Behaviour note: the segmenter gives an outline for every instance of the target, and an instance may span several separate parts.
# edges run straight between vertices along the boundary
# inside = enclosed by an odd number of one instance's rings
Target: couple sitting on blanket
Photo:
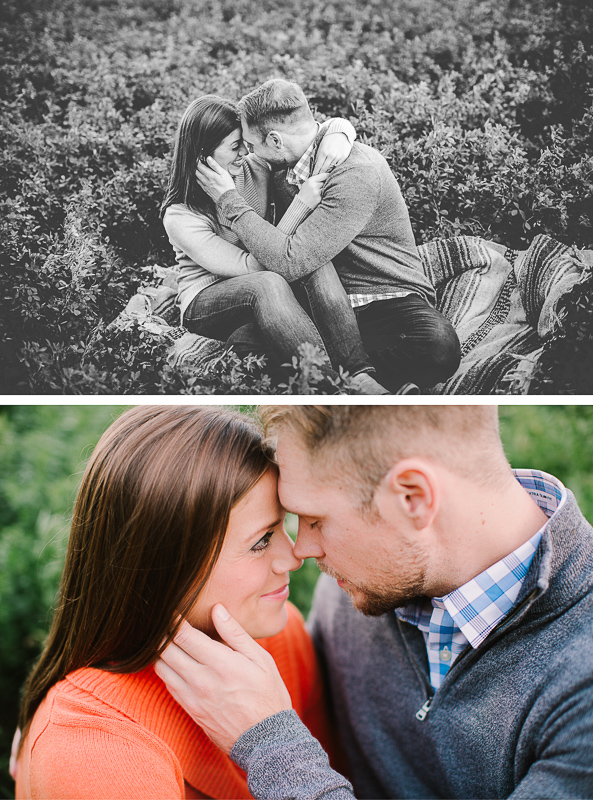
[[[460,364],[459,340],[450,322],[434,308],[434,291],[421,266],[405,202],[388,164],[376,150],[353,141],[356,134],[349,121],[334,119],[321,125],[315,122],[303,91],[297,84],[279,79],[266,82],[236,104],[209,94],[190,104],[179,125],[168,190],[162,206],[163,221],[180,267],[178,299],[184,326],[194,333],[226,341],[240,355],[265,351],[274,366],[290,362],[305,341],[317,345],[326,358],[328,375],[341,367],[353,377],[352,388],[361,394],[416,393],[450,377]]]

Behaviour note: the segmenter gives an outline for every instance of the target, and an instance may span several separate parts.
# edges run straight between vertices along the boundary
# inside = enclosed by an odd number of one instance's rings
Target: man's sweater
[[[349,599],[332,579],[322,576],[317,587],[311,627],[328,673],[334,709],[357,798],[562,798],[593,797],[593,530],[580,512],[571,492],[566,503],[548,523],[513,611],[475,651],[469,646],[452,665],[426,711],[426,703],[432,695],[424,637],[416,627],[398,620],[393,613],[371,619],[354,610]],[[250,791],[257,797],[329,798],[342,800],[352,796],[327,768],[321,770],[319,750],[288,711],[262,722],[275,746],[271,750],[256,726],[241,737],[230,755],[249,772]]]
[[[414,291],[433,304],[435,299],[434,290],[423,270],[415,242],[406,205],[397,182],[386,161],[379,152],[365,145],[355,143],[348,159],[332,171],[324,186],[321,203],[299,226],[295,233],[288,235],[258,216],[236,191],[229,191],[222,195],[217,204],[219,215],[226,219],[251,253],[268,269],[282,275],[291,282],[310,273],[327,262],[332,261],[348,293],[388,294],[395,290]]]

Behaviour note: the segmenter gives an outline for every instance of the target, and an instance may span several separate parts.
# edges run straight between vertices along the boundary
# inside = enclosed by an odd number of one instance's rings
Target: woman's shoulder
[[[272,655],[294,701],[296,695],[302,697],[307,695],[311,686],[316,679],[317,668],[314,647],[310,636],[306,628],[303,616],[293,604],[287,602],[287,623],[284,629],[278,634],[272,637],[258,640],[259,644]]]
[[[176,203],[167,207],[163,215],[163,223],[167,231],[175,228],[180,225],[186,226],[190,225],[197,228],[210,229],[214,229],[214,222],[206,214],[195,211],[184,204]]]
[[[83,725],[89,727],[109,727],[109,720],[124,720],[141,723],[145,727],[149,727],[147,717],[159,713],[159,700],[166,700],[166,691],[151,667],[136,673],[126,674],[116,673],[88,667],[76,670],[70,673],[50,689],[43,705],[48,720],[61,725]]]
[[[169,744],[149,726],[143,724],[130,713],[134,695],[140,696],[140,702],[150,702],[152,680],[147,670],[131,675],[119,675],[89,668],[73,671],[50,690],[33,718],[19,762],[19,782],[21,796],[74,797],[140,797],[142,792],[161,796],[161,790],[171,797],[183,797],[183,774],[178,760]]]

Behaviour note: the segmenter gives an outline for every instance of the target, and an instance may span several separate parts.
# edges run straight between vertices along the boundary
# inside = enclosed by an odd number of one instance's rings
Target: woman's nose
[[[273,568],[278,573],[296,570],[302,566],[303,561],[295,556],[294,551],[294,545],[292,540],[286,532],[278,546],[278,550],[275,556]]]
[[[248,153],[249,152],[247,148],[243,142],[242,142],[240,146],[238,151],[240,156],[245,157]]]

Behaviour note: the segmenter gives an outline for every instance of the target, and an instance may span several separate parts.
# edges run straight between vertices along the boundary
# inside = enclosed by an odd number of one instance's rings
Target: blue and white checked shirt
[[[441,598],[423,598],[395,611],[396,615],[403,621],[416,625],[423,633],[426,644],[430,669],[430,680],[433,688],[438,689],[445,675],[457,657],[469,643],[474,649],[479,646],[496,626],[506,617],[514,605],[546,525],[514,551],[462,586]],[[515,477],[549,518],[557,511],[566,500],[567,492],[561,482],[547,473],[531,470],[515,470]]]

